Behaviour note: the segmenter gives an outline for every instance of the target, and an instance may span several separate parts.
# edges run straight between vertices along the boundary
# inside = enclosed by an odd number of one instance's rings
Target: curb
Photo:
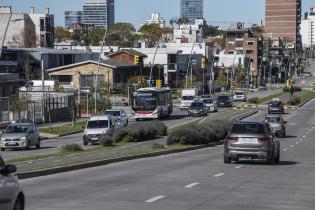
[[[308,99],[299,105],[298,104],[298,108],[300,108],[304,106],[304,105],[310,101],[315,98],[315,96],[313,97],[312,97]]]
[[[96,161],[89,162],[66,166],[52,168],[35,171],[16,173],[19,179],[25,179],[37,177],[42,176],[52,175],[54,174],[67,172],[71,171],[100,166],[108,165],[108,164],[120,162],[133,160],[152,157],[156,157],[164,155],[172,154],[190,151],[201,149],[209,147],[214,147],[219,144],[219,145],[223,143],[221,141],[217,143],[211,143],[207,145],[201,145],[184,148],[165,151],[163,151],[148,153],[139,155],[127,156],[109,159],[105,159]]]
[[[41,141],[46,140],[54,139],[55,138],[62,137],[75,134],[80,133],[84,132],[82,131],[84,130],[80,131],[76,131],[62,134],[57,135],[53,137],[41,137]]]

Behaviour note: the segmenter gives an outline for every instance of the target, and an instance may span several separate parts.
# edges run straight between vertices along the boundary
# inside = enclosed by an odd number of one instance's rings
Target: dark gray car
[[[279,115],[266,115],[265,117],[265,121],[268,122],[275,132],[278,137],[286,137],[286,123],[287,123],[283,118],[282,116],[278,114]]]
[[[208,110],[205,103],[201,101],[193,101],[188,111],[188,116],[207,116]]]
[[[14,123],[9,125],[3,133],[3,135],[0,140],[0,145],[1,151],[4,151],[5,149],[22,148],[28,149],[32,146],[36,146],[37,149],[41,148],[40,147],[40,136],[36,126],[34,123]]]
[[[279,163],[280,159],[280,143],[269,124],[267,122],[245,121],[241,121],[235,123],[232,128],[225,140],[224,147],[224,163],[231,163],[231,161],[237,161],[241,158],[262,159],[266,159],[269,164]]]
[[[12,174],[16,172],[16,167],[13,165],[7,165],[6,166],[0,155],[0,209],[3,210],[22,210],[24,209],[25,199],[24,194],[21,188],[20,187],[18,180],[14,174]]]

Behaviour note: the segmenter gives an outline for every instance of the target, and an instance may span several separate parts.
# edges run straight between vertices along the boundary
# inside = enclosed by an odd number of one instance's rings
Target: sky
[[[259,23],[262,19],[264,22],[264,0],[204,0],[204,18],[207,20],[208,24],[221,26],[225,27],[231,24],[231,22],[242,22],[250,24]],[[137,28],[148,19],[153,12],[160,12],[168,25],[170,19],[174,17],[179,17],[180,13],[180,0],[115,0],[115,22],[128,22],[133,24]],[[55,25],[62,26],[64,25],[64,11],[69,10],[82,10],[82,4],[83,0],[0,0],[0,5],[5,6],[12,6],[14,12],[30,12],[30,7],[34,5],[36,13],[43,13],[46,7],[50,8],[51,13],[55,15]],[[307,10],[310,6],[315,6],[314,0],[302,0],[303,12]]]

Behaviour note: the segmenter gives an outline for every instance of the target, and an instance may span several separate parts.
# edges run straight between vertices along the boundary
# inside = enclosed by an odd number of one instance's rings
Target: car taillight
[[[234,137],[228,136],[225,138],[225,140],[230,141],[237,141],[238,139],[238,137]]]
[[[269,137],[261,137],[257,139],[260,141],[270,141],[272,139]]]

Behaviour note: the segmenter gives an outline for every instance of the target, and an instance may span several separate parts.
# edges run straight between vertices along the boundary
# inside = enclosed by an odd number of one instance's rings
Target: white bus
[[[169,116],[173,111],[172,98],[172,92],[170,88],[161,88],[151,87],[149,88],[143,88],[139,89],[133,93],[131,103],[132,101],[132,108],[134,117],[137,121],[141,119],[162,119]]]

